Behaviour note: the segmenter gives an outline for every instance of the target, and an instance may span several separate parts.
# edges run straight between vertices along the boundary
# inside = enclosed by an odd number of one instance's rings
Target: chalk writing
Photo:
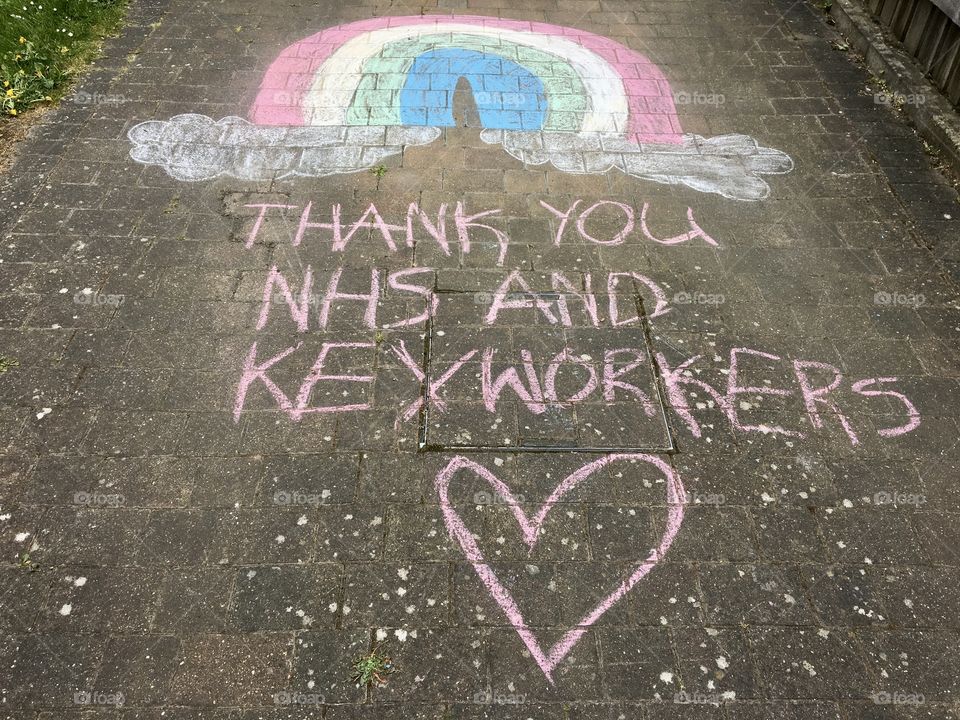
[[[647,418],[655,417],[655,405],[642,380],[648,357],[645,348],[603,348],[596,359],[569,346],[547,357],[537,357],[532,351],[521,349],[512,357],[494,346],[468,349],[445,366],[438,361],[425,393],[433,411],[441,414],[448,408],[442,390],[453,390],[461,399],[476,391],[475,401],[493,416],[499,412],[506,393],[534,416],[545,414],[549,408],[562,408],[585,403],[638,403]],[[919,411],[906,395],[891,387],[897,377],[867,378],[845,383],[840,369],[823,362],[807,360],[788,361],[775,354],[749,348],[730,349],[726,386],[719,389],[690,372],[703,357],[697,354],[673,365],[660,353],[655,354],[669,406],[694,438],[703,436],[697,408],[689,404],[687,390],[705,394],[727,420],[732,430],[741,433],[777,434],[791,438],[804,438],[808,431],[774,424],[749,424],[742,419],[737,398],[748,394],[800,398],[813,429],[823,429],[826,418],[840,425],[852,445],[859,445],[861,433],[840,407],[845,392],[868,398],[892,397],[902,405],[903,422],[876,431],[883,438],[897,437],[916,429],[921,423]],[[312,406],[311,392],[319,383],[373,383],[371,375],[327,374],[322,370],[330,354],[345,349],[375,349],[374,343],[354,342],[323,343],[295,393],[285,393],[271,377],[270,370],[289,357],[298,357],[303,344],[299,342],[273,354],[261,354],[255,341],[245,361],[234,404],[234,419],[240,419],[248,390],[256,383],[264,387],[280,409],[296,422],[307,414],[357,412],[371,409],[370,402]],[[785,363],[791,369],[796,382],[795,388],[744,385],[738,359],[745,354]],[[402,340],[385,348],[410,372],[410,398],[399,410],[398,422],[414,420],[425,400],[419,392],[427,374]],[[474,363],[480,375],[479,388],[469,376],[457,382],[470,362]],[[557,375],[564,369],[575,374],[561,395],[557,383]],[[830,380],[815,382],[811,372],[815,370]]]
[[[245,246],[250,249],[257,241],[266,221],[273,217],[280,217],[287,211],[299,212],[299,221],[288,235],[291,246],[298,247],[305,243],[328,243],[332,252],[346,254],[351,242],[358,243],[366,236],[357,232],[362,229],[375,230],[377,239],[393,254],[401,247],[414,248],[422,231],[449,258],[454,248],[468,256],[478,236],[483,243],[495,242],[499,249],[496,265],[503,266],[511,240],[505,230],[491,223],[503,215],[500,208],[469,212],[462,201],[453,206],[451,222],[450,206],[446,203],[440,204],[435,214],[428,213],[416,202],[410,203],[402,222],[388,222],[372,202],[353,222],[344,221],[342,205],[334,203],[322,216],[309,201],[305,206],[271,203],[249,203],[244,206],[258,211],[246,237]],[[712,247],[720,244],[695,221],[692,209],[687,209],[688,230],[672,237],[656,237],[647,226],[648,203],[643,203],[639,219],[639,232],[635,232],[635,210],[630,206],[620,202],[600,201],[576,216],[574,224],[577,235],[581,241],[601,246],[620,245],[633,236],[661,245],[674,245],[699,239]],[[587,224],[593,214],[606,207],[614,207],[625,216],[623,228],[611,238],[597,238],[588,231]],[[563,213],[542,200],[539,204],[559,221],[553,245],[558,247],[564,239],[567,224],[582,201],[577,200]]]

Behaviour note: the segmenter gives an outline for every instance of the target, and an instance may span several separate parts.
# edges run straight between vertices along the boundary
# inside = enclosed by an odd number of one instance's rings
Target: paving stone
[[[287,634],[247,635],[197,635],[183,641],[180,662],[171,683],[170,701],[176,705],[225,705],[236,706],[246,703],[264,706],[271,702],[271,688],[278,692],[286,688],[293,648],[293,637]]]
[[[279,630],[295,630],[333,624],[336,619],[337,600],[341,595],[341,569],[334,565],[312,565],[310,566],[250,567],[238,569],[230,611],[230,622],[243,632]]]

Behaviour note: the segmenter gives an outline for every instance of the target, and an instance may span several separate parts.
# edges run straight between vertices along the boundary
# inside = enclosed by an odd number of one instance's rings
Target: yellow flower
[[[9,112],[11,113],[9,114],[14,116],[17,115],[17,110],[12,108],[11,108]]]
[[[3,86],[5,87],[9,87],[10,85],[9,81],[4,81]]]
[[[24,36],[20,36],[19,38],[19,42],[20,44],[24,44],[27,42],[25,37]]]
[[[6,97],[12,97],[14,96],[14,92],[13,89],[8,89],[6,92]]]

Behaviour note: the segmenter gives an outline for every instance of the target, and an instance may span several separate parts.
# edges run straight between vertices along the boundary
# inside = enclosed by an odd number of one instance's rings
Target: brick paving
[[[128,26],[70,100],[33,131],[0,189],[0,366],[0,544],[0,713],[5,718],[423,718],[797,718],[957,718],[960,705],[958,418],[958,194],[814,6],[782,0],[688,1],[456,0],[420,3],[134,1]],[[709,150],[621,159],[631,141],[595,134],[596,151],[528,128],[539,108],[497,114],[477,88],[445,80],[456,122],[430,141],[422,128],[376,130],[394,116],[365,85],[372,110],[357,151],[319,152],[324,129],[282,131],[308,147],[289,157],[264,122],[216,121],[250,115],[281,51],[314,33],[372,17],[473,16],[519,21],[548,40],[542,22],[596,34],[584,47],[620,47],[616,60],[643,54],[670,83],[676,125],[645,115],[644,130],[707,138],[741,133],[780,155],[739,157],[733,170],[670,182],[706,167]],[[383,686],[357,687],[351,664],[377,647],[396,669]],[[188,113],[207,116],[182,137],[160,123]],[[475,53],[514,37],[491,20],[495,41],[462,44]],[[490,135],[494,122],[521,123],[512,139]],[[533,135],[552,159],[517,153]],[[561,67],[542,71],[552,89],[565,77]],[[555,37],[527,63],[560,47]],[[359,173],[327,172],[357,162]]]

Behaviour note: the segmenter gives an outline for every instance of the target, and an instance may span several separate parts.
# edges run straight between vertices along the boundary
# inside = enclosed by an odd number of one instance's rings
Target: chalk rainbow
[[[657,66],[640,54],[609,39],[585,31],[543,23],[456,15],[437,18],[428,16],[375,18],[325,30],[288,47],[268,69],[249,117],[255,124],[293,126],[410,125],[453,126],[453,93],[461,76],[470,83],[483,127],[491,129],[536,131],[617,133],[638,142],[680,144],[683,139],[669,83]]]
[[[287,179],[351,173],[371,168],[408,147],[432,143],[455,123],[454,102],[464,83],[476,106],[483,142],[499,145],[527,166],[548,164],[565,173],[600,174],[616,169],[632,177],[670,185],[679,185],[744,201],[767,198],[771,189],[762,176],[789,172],[794,166],[789,156],[740,133],[707,138],[682,131],[670,83],[653,61],[618,42],[581,30],[552,24],[456,15],[375,18],[329,28],[290,45],[269,65],[247,119],[231,116],[218,121],[199,114],[178,115],[167,121],[145,121],[130,129],[131,157],[140,162],[159,165],[175,178],[192,182],[226,176],[249,180]]]

